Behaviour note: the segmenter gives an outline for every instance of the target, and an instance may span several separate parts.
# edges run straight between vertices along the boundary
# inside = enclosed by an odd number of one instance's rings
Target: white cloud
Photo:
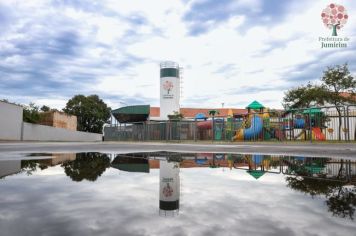
[[[75,51],[77,55],[55,59],[55,64],[47,68],[52,80],[57,79],[69,84],[73,77],[81,86],[80,93],[97,93],[102,97],[108,97],[114,107],[121,106],[120,102],[125,96],[129,99],[136,97],[144,103],[149,102],[153,105],[159,105],[159,62],[165,60],[177,61],[184,69],[184,82],[182,106],[198,106],[205,107],[220,106],[221,102],[225,102],[225,107],[234,106],[245,106],[248,102],[256,99],[267,102],[263,105],[279,108],[284,91],[272,87],[270,91],[257,91],[247,94],[241,88],[249,86],[260,88],[273,85],[277,88],[298,84],[298,79],[288,77],[299,66],[321,60],[323,55],[318,40],[318,36],[327,36],[331,33],[321,24],[320,13],[329,1],[301,1],[289,3],[287,9],[279,19],[277,11],[272,19],[277,22],[259,21],[249,17],[250,12],[239,13],[216,25],[212,22],[210,31],[196,36],[189,36],[189,26],[182,16],[192,7],[193,1],[185,5],[183,1],[174,1],[156,0],[148,4],[140,0],[126,1],[104,0],[88,9],[69,6],[56,7],[49,5],[47,1],[27,1],[20,5],[13,1],[6,1],[2,3],[12,8],[17,15],[12,28],[0,36],[0,52],[5,51],[13,53],[2,61],[0,65],[7,67],[20,65],[30,67],[33,59],[40,62],[46,59],[46,50],[40,51],[29,56],[21,55],[13,42],[30,40],[35,35],[52,36],[62,30],[75,31],[81,40]],[[261,19],[271,17],[263,14],[265,9],[262,1],[243,1],[234,2],[241,8],[248,8],[255,14],[260,14]],[[350,56],[350,51],[333,50],[330,60],[342,63]],[[339,35],[356,36],[352,27],[356,22],[351,16],[349,22]],[[34,97],[37,101],[57,106],[64,103],[52,98]],[[350,16],[356,15],[356,4],[349,1],[341,1],[346,7]],[[27,24],[32,24],[31,32],[21,30]],[[82,78],[84,73],[90,81],[78,81],[77,75]],[[314,70],[322,72],[325,62]],[[312,72],[310,80],[317,79],[316,72]],[[207,97],[204,101],[195,102],[198,97]],[[68,99],[72,91],[68,91],[64,99]],[[20,80],[19,75],[12,75]],[[305,78],[301,78],[300,83],[304,82]],[[28,90],[34,89],[29,85]],[[120,94],[120,98],[113,98]]]

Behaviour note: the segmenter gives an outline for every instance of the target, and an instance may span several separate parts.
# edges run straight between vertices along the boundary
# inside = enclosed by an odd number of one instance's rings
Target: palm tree
[[[220,114],[218,110],[209,110],[209,115],[213,117],[214,120],[215,115],[219,115]]]

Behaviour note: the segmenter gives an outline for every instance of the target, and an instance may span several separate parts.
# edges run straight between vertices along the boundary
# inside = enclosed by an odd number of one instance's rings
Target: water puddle
[[[21,158],[0,160],[0,227],[3,235],[70,235],[74,234],[137,235],[227,235],[231,234],[252,235],[260,234],[281,235],[353,235],[356,229],[354,218],[356,206],[356,161],[352,159],[322,158],[313,157],[256,155],[215,153],[183,153],[161,152],[116,154],[117,153],[38,153],[26,154]]]

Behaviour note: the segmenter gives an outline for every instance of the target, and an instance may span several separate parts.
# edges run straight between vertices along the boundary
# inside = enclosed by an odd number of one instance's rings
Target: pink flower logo
[[[168,182],[167,184],[163,189],[163,193],[165,197],[169,197],[172,196],[173,192],[173,190],[169,184]]]
[[[163,87],[166,91],[167,89],[167,94],[169,94],[169,93],[172,89],[174,87],[172,82],[170,81],[166,81],[163,83]]]
[[[337,36],[337,30],[341,29],[347,22],[347,21],[349,17],[346,10],[344,6],[337,4],[331,3],[322,11],[321,15],[322,21],[325,26],[330,29],[332,29],[332,36]]]

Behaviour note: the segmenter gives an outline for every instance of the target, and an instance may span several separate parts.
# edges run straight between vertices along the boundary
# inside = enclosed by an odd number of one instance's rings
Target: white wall
[[[327,122],[326,123],[327,129],[325,131],[327,140],[338,140],[339,128],[339,118],[337,117],[329,117],[329,121]],[[350,128],[348,131],[350,136],[350,140],[354,140],[355,124],[355,117],[350,117],[349,120],[349,124]],[[344,121],[344,117],[340,120],[342,121],[341,130],[341,140],[347,140],[347,132],[345,135],[345,129],[347,126]],[[332,128],[333,130],[333,132],[328,132],[328,128]]]
[[[85,132],[73,131],[66,129],[60,128],[56,128],[49,126],[40,125],[23,122],[23,108],[20,106],[0,101],[0,140],[19,141],[21,140],[26,141],[102,141],[102,135],[100,134],[89,133]]]
[[[87,132],[73,131],[61,128],[57,128],[48,126],[34,124],[23,122],[23,140],[26,141],[102,141],[102,134],[88,133]]]
[[[20,106],[0,101],[0,140],[20,140],[21,138],[21,128],[23,117],[23,108]]]
[[[21,171],[21,160],[0,160],[0,177],[2,177],[13,174],[17,173]]]

